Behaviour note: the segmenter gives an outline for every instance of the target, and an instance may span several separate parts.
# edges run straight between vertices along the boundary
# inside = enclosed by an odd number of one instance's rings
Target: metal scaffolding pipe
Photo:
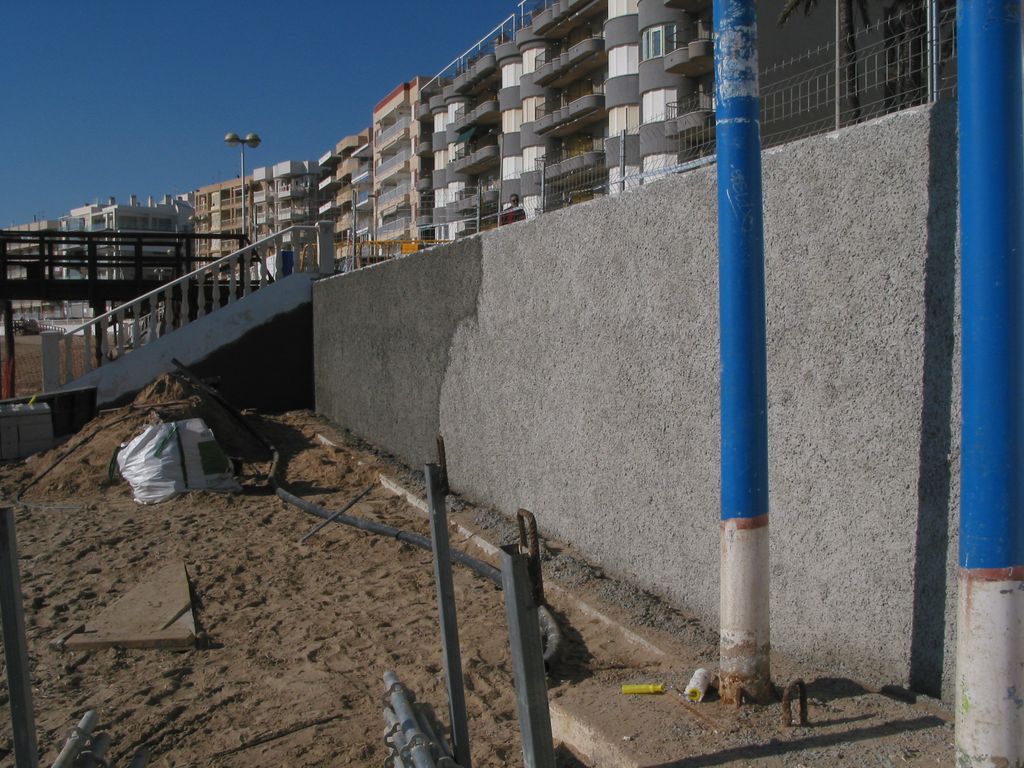
[[[90,738],[98,718],[97,713],[93,710],[88,710],[78,724],[70,733],[63,748],[51,768],[70,768],[75,765],[78,757]]]
[[[756,7],[754,0],[714,0],[715,67],[719,243],[721,398],[721,559],[720,694],[727,703],[739,703],[745,696],[756,701],[767,701],[773,694],[770,680],[766,318],[765,305],[762,184],[761,177]]]
[[[437,768],[430,747],[431,743],[425,734],[420,730],[418,721],[406,688],[400,681],[394,671],[387,671],[383,676],[387,698],[395,715],[397,716],[411,763],[416,768]]]
[[[959,137],[962,278],[962,435],[956,693],[957,764],[961,766],[1024,765],[1024,410],[1019,396],[1024,385],[1024,232],[1021,218],[1024,196],[1024,118],[1022,114],[1021,3],[998,0],[962,0],[958,1]]]

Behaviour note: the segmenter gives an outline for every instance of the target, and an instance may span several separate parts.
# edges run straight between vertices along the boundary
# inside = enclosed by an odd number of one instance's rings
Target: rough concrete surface
[[[434,429],[444,433],[452,487],[509,514],[521,505],[534,511],[543,529],[571,542],[611,571],[626,575],[717,625],[719,473],[718,326],[715,167],[657,181],[634,193],[580,205],[392,264],[326,282],[314,288],[318,408],[331,418],[414,463],[431,454]],[[954,550],[958,400],[955,303],[956,203],[954,115],[922,107],[764,153],[769,374],[773,644],[783,651],[869,682],[908,685],[936,694],[952,665],[951,617]]]
[[[481,244],[476,238],[407,258],[318,282],[314,287],[314,371],[317,411],[416,467],[436,458],[440,387],[448,362],[448,348],[456,325],[474,314],[480,277]]]

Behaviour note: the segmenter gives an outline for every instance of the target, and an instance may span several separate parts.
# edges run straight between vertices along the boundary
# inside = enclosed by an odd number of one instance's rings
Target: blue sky
[[[191,0],[163,3],[116,0],[22,2],[6,2],[0,20],[0,80],[5,107],[0,131],[0,227],[32,221],[34,216],[55,218],[75,206],[112,195],[121,198],[183,192],[237,175],[239,155],[221,141],[227,131],[260,133],[264,144],[246,154],[247,168],[287,159],[314,159],[342,137],[368,124],[373,105],[397,84],[417,74],[433,75],[509,15],[519,0],[483,0],[428,2],[421,0],[312,0],[224,2]],[[440,17],[446,7],[457,8],[454,24]]]

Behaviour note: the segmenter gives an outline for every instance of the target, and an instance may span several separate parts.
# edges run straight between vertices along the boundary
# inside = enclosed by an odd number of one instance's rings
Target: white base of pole
[[[767,702],[773,699],[770,671],[769,572],[769,538],[768,515],[755,518],[739,518],[722,521],[720,529],[721,555],[720,652],[720,696],[725,703],[740,703],[743,696],[758,702]]]
[[[1024,568],[993,570],[960,570],[958,584],[959,601],[958,610],[956,671],[956,727],[957,767],[962,768],[1017,768],[1024,765]]]

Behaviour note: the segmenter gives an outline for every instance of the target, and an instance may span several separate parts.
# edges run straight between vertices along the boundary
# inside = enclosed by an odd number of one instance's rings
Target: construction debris
[[[111,647],[136,648],[186,648],[194,645],[196,633],[187,571],[183,562],[176,561],[165,564],[149,574],[141,583],[118,599],[92,620],[86,623],[82,631],[73,634],[64,641],[64,647],[69,650],[79,650]]]

